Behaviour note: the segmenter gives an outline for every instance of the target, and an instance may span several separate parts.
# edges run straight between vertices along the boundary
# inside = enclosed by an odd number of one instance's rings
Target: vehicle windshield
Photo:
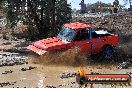
[[[76,31],[72,29],[64,27],[63,26],[57,37],[65,40],[69,42],[71,42],[73,39],[75,35]]]

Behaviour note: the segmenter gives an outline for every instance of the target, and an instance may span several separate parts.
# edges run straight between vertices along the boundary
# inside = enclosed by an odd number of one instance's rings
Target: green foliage
[[[68,5],[66,0],[58,0],[56,3],[56,12],[57,20],[57,24],[58,22],[62,23],[69,22],[71,18],[71,12],[72,10],[69,4]]]
[[[15,13],[11,10],[9,9],[6,15],[7,22],[8,26],[9,24],[11,28],[12,27],[16,25],[18,21],[18,19],[16,13]]]
[[[39,32],[39,36],[45,37],[49,36],[49,32],[51,36],[52,35],[56,33],[57,26],[58,27],[59,27],[64,23],[69,22],[71,18],[71,9],[69,4],[67,4],[67,0],[2,0],[0,3],[4,3],[3,6],[4,9],[6,9],[6,15],[8,23],[12,27],[18,23],[18,21],[21,22],[26,25],[31,25],[35,28],[37,28]]]

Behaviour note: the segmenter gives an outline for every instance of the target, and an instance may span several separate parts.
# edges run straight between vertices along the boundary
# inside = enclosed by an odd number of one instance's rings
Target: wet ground
[[[0,87],[9,88],[79,88],[79,86],[76,82],[74,73],[77,72],[78,67],[62,66],[48,65],[48,66],[36,64],[24,64],[22,65],[8,66],[0,67]],[[106,67],[98,65],[99,66],[85,66],[84,68],[86,71],[86,73],[96,72],[101,73],[107,74],[111,73],[120,74],[128,73],[132,72],[132,70],[131,68],[127,69],[123,69],[119,70],[112,66],[108,66]],[[115,88],[115,87],[111,87],[111,85],[103,85],[99,84],[98,86],[96,83],[95,88]],[[132,88],[132,87],[122,87],[123,88]],[[117,88],[121,88],[121,85],[120,87],[116,87]],[[1,84],[4,83],[3,85]],[[69,73],[69,77],[68,75]],[[87,88],[89,88],[88,86]]]
[[[79,86],[76,81],[75,73],[77,73],[77,70],[79,66],[75,67],[71,66],[62,65],[54,64],[56,65],[37,63],[38,64],[32,63],[30,62],[27,57],[27,54],[23,54],[22,52],[18,52],[22,50],[24,51],[21,44],[23,44],[25,45],[24,41],[14,41],[10,42],[2,40],[0,40],[1,41],[2,41],[0,45],[1,45],[0,48],[1,49],[0,54],[0,87],[5,88],[79,88]],[[92,65],[88,64],[83,67],[87,74],[88,73],[95,72],[103,74],[121,74],[130,73],[132,72],[132,68],[131,67],[127,69],[118,69],[117,70],[116,65],[107,64],[107,65],[94,64]],[[112,87],[111,85],[95,84],[94,83],[94,88],[128,88],[132,88],[132,87],[127,87],[123,85],[123,87],[122,86]],[[69,61],[71,59],[70,55],[74,58],[71,52],[71,51],[66,53],[62,53],[62,57],[60,58],[64,57],[67,59],[68,57]],[[43,60],[41,57],[41,61],[38,62],[43,62]],[[64,63],[69,63],[72,61],[70,61]],[[89,88],[89,84],[88,87],[86,88]],[[54,60],[55,62],[57,61],[55,60]],[[24,45],[23,47],[25,48]],[[75,54],[77,53],[72,53]],[[17,50],[16,48],[17,46]],[[80,58],[82,58],[81,56]],[[37,59],[36,57],[35,59]],[[66,56],[67,54],[67,57]],[[74,63],[74,60],[73,61]]]
[[[60,67],[53,67],[47,66],[31,65],[23,65],[21,66],[5,67],[1,69],[1,77],[2,81],[1,79],[0,83],[7,82],[7,81],[10,82],[17,82],[13,84],[15,85],[6,86],[4,87],[10,88],[17,87],[22,88],[26,87],[24,88],[46,88],[46,85],[47,87],[47,88],[51,88],[52,87],[48,87],[49,86],[51,86],[62,88],[66,87],[67,88],[66,85],[64,84],[69,84],[69,85],[73,84],[67,81],[71,79],[66,80],[68,79],[63,79],[60,78],[62,73],[66,72],[66,71],[68,72],[69,71],[68,68]],[[31,70],[22,70],[22,68],[28,68],[29,66],[33,66],[38,67],[33,69]],[[11,70],[13,71],[12,73],[2,74],[5,70],[7,71]]]

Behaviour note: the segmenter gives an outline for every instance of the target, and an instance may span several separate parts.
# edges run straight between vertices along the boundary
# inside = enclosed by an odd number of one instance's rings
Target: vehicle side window
[[[99,37],[97,33],[93,31],[92,34],[92,38],[98,38]]]
[[[88,31],[85,29],[80,29],[82,30],[78,31],[77,35],[75,37],[75,41],[79,41],[86,40],[88,36]]]

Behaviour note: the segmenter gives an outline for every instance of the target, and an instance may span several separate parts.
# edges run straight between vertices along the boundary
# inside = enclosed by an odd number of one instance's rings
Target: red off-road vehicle
[[[28,46],[27,49],[28,49],[40,55],[42,55],[49,51],[57,50],[61,50],[68,49],[75,47],[79,47],[81,52],[85,54],[90,54],[94,55],[100,53],[102,54],[104,58],[112,58],[113,54],[113,47],[117,46],[118,44],[118,35],[113,34],[106,32],[108,31],[100,30],[97,31],[89,25],[87,24],[76,22],[74,23],[64,24],[59,33],[58,36],[51,38],[44,39],[34,42],[33,44]]]

